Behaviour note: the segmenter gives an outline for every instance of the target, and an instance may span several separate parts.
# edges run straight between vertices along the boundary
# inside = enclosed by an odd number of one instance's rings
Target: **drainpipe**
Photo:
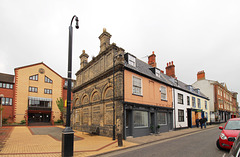
[[[173,114],[174,118],[175,128],[174,128],[176,131],[176,114],[175,101],[175,89],[173,87],[173,98],[174,112],[174,116]]]

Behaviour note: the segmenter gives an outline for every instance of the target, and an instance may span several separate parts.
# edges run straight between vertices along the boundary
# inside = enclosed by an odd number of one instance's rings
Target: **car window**
[[[229,130],[240,130],[240,121],[228,121],[228,122],[224,129]]]

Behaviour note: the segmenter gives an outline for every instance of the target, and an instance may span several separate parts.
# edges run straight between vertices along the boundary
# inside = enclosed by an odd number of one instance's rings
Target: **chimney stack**
[[[80,69],[81,69],[85,66],[87,65],[88,61],[88,59],[89,55],[85,53],[85,50],[82,50],[82,53],[79,58],[80,58]]]
[[[148,56],[148,64],[152,66],[152,67],[156,67],[156,60],[155,62],[156,55],[154,54],[154,50],[150,56]]]
[[[100,42],[100,52],[98,53],[101,53],[107,49],[109,47],[110,43],[111,34],[109,34],[106,30],[106,28],[103,28],[103,33],[99,36]]]
[[[197,74],[197,80],[204,80],[205,78],[205,73],[203,69],[201,72],[200,70]]]
[[[175,74],[175,64],[174,66],[173,61],[172,61],[168,63],[167,64],[166,71],[166,75],[170,76],[174,78],[176,77]]]

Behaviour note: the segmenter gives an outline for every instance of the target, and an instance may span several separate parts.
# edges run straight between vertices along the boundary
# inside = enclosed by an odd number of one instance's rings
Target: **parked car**
[[[220,126],[219,129],[222,130],[218,140],[216,142],[217,147],[222,150],[223,149],[231,149],[234,142],[236,138],[240,132],[240,118],[233,118],[228,120],[224,127]]]
[[[239,134],[232,147],[229,153],[230,154],[224,154],[223,157],[240,157],[240,134]]]

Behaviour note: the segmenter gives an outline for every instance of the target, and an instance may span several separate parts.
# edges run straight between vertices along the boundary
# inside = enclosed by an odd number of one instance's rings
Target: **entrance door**
[[[191,115],[191,109],[187,109],[187,117],[188,123],[188,127],[192,127],[192,115],[191,117],[192,113]]]
[[[150,113],[150,133],[155,133],[156,128],[155,124],[155,120],[154,113]]]
[[[51,113],[28,113],[28,121],[29,125],[31,122],[31,124],[35,123],[37,125],[43,125],[47,124],[48,126],[48,122],[50,125]]]
[[[133,130],[132,125],[133,125],[132,122],[132,110],[126,110],[126,136],[133,136],[132,133],[132,128]]]

